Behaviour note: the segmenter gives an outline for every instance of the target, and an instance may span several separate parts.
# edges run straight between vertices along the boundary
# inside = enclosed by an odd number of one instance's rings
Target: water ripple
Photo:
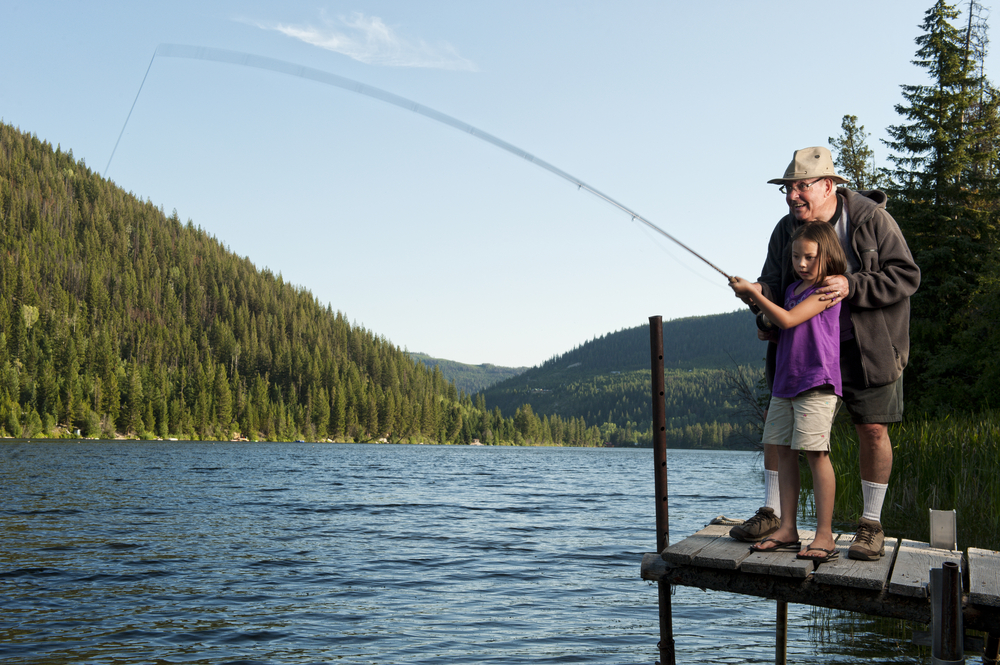
[[[641,556],[655,545],[650,451],[421,446],[127,442],[0,443],[0,483],[6,500],[0,521],[7,534],[0,555],[0,591],[5,599],[0,621],[0,660],[7,664],[82,662],[121,665],[136,663],[429,663],[451,665],[470,663],[653,663],[659,634],[655,587],[638,579]],[[737,596],[680,588],[672,596],[676,643],[680,662],[752,663],[773,661],[773,604]],[[671,532],[675,540],[697,529],[717,514],[751,515],[760,497],[759,464],[750,454],[669,451]],[[826,663],[868,662],[873,651],[854,659],[840,643],[832,650],[806,608],[789,607],[790,660],[814,660],[818,650]],[[891,650],[877,656],[884,662],[912,662],[912,653]],[[846,642],[868,634],[857,630]]]

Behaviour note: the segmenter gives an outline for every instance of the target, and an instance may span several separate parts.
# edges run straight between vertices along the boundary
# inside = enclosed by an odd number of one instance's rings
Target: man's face
[[[813,221],[829,221],[832,217],[836,210],[835,186],[832,181],[827,178],[820,178],[811,180],[787,181],[784,186],[786,200],[791,214],[800,222]]]

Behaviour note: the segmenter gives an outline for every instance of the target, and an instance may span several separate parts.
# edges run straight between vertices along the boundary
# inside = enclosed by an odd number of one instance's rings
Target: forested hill
[[[177,437],[185,439],[364,440],[459,442],[597,444],[597,430],[578,419],[564,423],[555,418],[560,439],[526,439],[509,418],[475,403],[441,375],[375,333],[350,324],[344,314],[318,302],[309,292],[233,254],[208,233],[113,185],[72,155],[13,127],[0,124],[0,436],[41,437],[77,432],[85,436]],[[531,421],[523,429],[550,424]]]
[[[609,442],[649,443],[637,434],[648,410],[649,344],[645,327],[613,333],[587,343],[518,377],[502,409],[446,379],[439,360],[431,367],[372,331],[350,324],[345,314],[318,302],[311,293],[230,252],[218,239],[107,181],[71,154],[0,122],[0,436],[28,437],[81,436],[199,439],[389,441],[454,443],[596,445]],[[752,317],[745,312],[671,322],[665,326],[667,365],[685,377],[671,379],[668,399],[676,445],[721,445],[743,428],[730,400],[731,391],[715,367],[758,362],[762,352],[752,338]],[[544,381],[566,384],[560,408],[543,408]],[[627,400],[615,391],[628,377]]]
[[[758,363],[763,356],[765,347],[757,338],[753,315],[745,307],[730,313],[663,321],[664,369],[722,369],[737,364]],[[530,379],[573,366],[579,366],[588,371],[603,372],[623,372],[650,368],[650,345],[649,326],[647,324],[601,336],[547,361],[539,368],[532,370],[521,378]]]
[[[527,366],[514,368],[498,366],[491,364],[472,365],[439,358],[433,358],[426,354],[410,352],[410,356],[432,369],[438,367],[447,380],[454,383],[456,388],[469,394],[475,393],[504,380],[520,374],[527,370]]]
[[[674,320],[663,323],[668,444],[679,447],[745,446],[757,440],[757,421],[751,405],[762,374],[765,345],[757,339],[754,317],[745,309],[723,314]],[[515,423],[539,416],[582,419],[600,426],[602,439],[613,444],[646,444],[651,441],[650,354],[649,325],[644,325],[602,336],[515,377],[484,390],[480,395],[488,406],[514,415]]]

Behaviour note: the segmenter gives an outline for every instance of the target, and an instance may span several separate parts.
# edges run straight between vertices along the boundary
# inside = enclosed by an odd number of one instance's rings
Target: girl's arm
[[[820,295],[815,293],[789,311],[762,296],[759,290],[743,278],[733,277],[730,285],[738,295],[749,296],[753,301],[765,314],[769,320],[782,329],[792,328],[812,318],[826,309],[828,303],[820,300]]]

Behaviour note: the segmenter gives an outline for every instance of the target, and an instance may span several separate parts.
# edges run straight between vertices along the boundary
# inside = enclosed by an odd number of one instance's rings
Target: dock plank
[[[741,564],[750,554],[749,547],[750,543],[735,540],[727,535],[726,537],[719,537],[709,543],[692,558],[691,565],[709,568],[727,570],[738,570]]]
[[[839,534],[836,544],[839,557],[833,561],[820,565],[814,573],[814,580],[819,583],[878,591],[885,589],[897,550],[898,538],[885,538],[885,555],[877,561],[856,561],[848,558],[848,550],[854,539],[853,534]]]
[[[708,525],[703,529],[665,549],[662,554],[663,559],[668,562],[679,565],[688,565],[700,551],[712,542],[721,537],[729,538],[728,533],[732,526],[722,525]]]
[[[815,563],[795,558],[798,551],[781,551],[779,552],[751,552],[740,566],[741,572],[804,579],[812,573]],[[800,541],[804,544],[810,542],[815,536],[814,531],[798,531]]]
[[[940,568],[947,560],[962,564],[962,552],[932,548],[929,544],[903,539],[899,544],[894,567],[888,588],[889,593],[899,595],[923,598],[928,597],[929,572],[931,568]]]
[[[965,566],[971,588],[963,610],[963,623],[967,629],[1000,635],[1000,552],[971,548],[963,565],[963,552],[937,549],[926,543],[886,538],[886,556],[872,562],[854,561],[845,558],[854,534],[837,534],[838,559],[817,566],[815,571],[805,577],[795,577],[796,571],[783,570],[781,558],[776,564],[767,563],[761,574],[748,572],[765,556],[781,557],[788,563],[794,561],[795,552],[750,555],[748,544],[728,537],[729,526],[711,525],[667,548],[661,553],[644,553],[639,574],[647,581],[757,597],[774,601],[835,609],[926,624],[931,622],[931,608],[927,598],[930,570],[949,560]],[[802,542],[809,542],[814,534],[800,531]],[[798,565],[813,566],[812,562],[805,561]]]
[[[983,605],[993,607],[1000,607],[1000,552],[971,547],[968,547],[968,560],[970,576],[970,590],[969,599],[972,604]]]

